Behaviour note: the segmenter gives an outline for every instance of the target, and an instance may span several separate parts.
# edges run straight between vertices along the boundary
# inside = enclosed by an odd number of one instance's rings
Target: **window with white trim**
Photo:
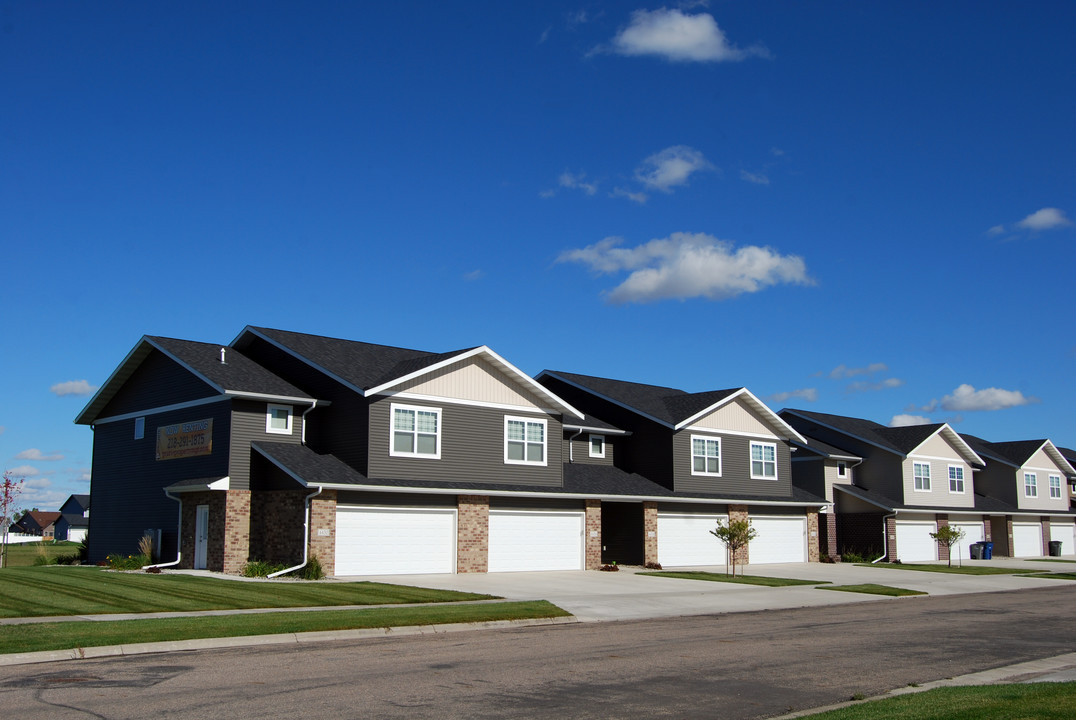
[[[136,417],[134,424],[134,439],[139,440],[144,438],[145,424],[145,417]]]
[[[777,479],[776,444],[772,443],[750,442],[751,474],[752,479]]]
[[[965,493],[964,470],[963,466],[955,465],[948,465],[949,485],[949,489],[950,493]]]
[[[721,443],[720,438],[699,436],[691,436],[692,456],[692,475],[700,475],[721,476]]]
[[[605,458],[605,436],[601,435],[591,434],[589,437],[589,456],[595,458]]]
[[[511,464],[546,465],[546,450],[547,420],[505,416],[504,435],[505,439],[504,454],[504,463]]]
[[[837,464],[837,469],[836,471],[837,477],[844,478],[847,474],[847,466],[845,462],[841,462]]]
[[[1024,473],[1024,481],[1025,497],[1037,497],[1037,475],[1034,473]]]
[[[390,457],[411,457],[431,459],[439,459],[441,444],[441,409],[397,404],[393,403],[391,407],[392,419],[392,434],[390,442]]]
[[[1057,475],[1049,475],[1049,486],[1050,498],[1056,499],[1062,497],[1061,486],[1061,477]]]
[[[293,408],[289,405],[268,404],[267,408],[265,433],[276,434],[292,434],[293,414]]]
[[[931,491],[931,486],[930,467],[929,463],[913,462],[914,489],[917,491]]]

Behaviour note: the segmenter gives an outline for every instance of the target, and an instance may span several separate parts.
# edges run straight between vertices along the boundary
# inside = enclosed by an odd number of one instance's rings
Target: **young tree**
[[[24,478],[14,478],[10,472],[4,472],[3,481],[0,485],[0,523],[2,523],[2,542],[0,542],[0,568],[6,567],[9,526],[13,521],[13,517],[17,508],[17,500],[22,491]]]
[[[732,576],[736,577],[736,555],[738,550],[746,546],[757,536],[757,532],[750,524],[750,520],[731,520],[726,523],[718,519],[717,528],[709,532],[725,545],[732,568]]]
[[[966,534],[964,530],[948,525],[938,528],[938,531],[929,535],[940,545],[949,549],[948,558],[948,564],[951,568],[952,556],[951,548],[962,540]]]

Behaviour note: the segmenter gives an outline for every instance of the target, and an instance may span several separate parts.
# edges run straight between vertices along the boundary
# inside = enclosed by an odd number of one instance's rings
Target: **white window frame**
[[[549,443],[548,432],[548,423],[546,419],[520,416],[511,416],[505,415],[503,429],[503,456],[505,464],[536,466],[547,466],[548,462]],[[523,460],[510,459],[508,451],[509,445],[508,427],[510,421],[521,422],[525,423],[524,430],[524,447]],[[542,452],[542,458],[540,462],[526,459],[528,446],[536,443],[527,439],[527,426],[534,424],[541,425],[543,429]]]
[[[134,424],[134,434],[133,438],[136,440],[140,440],[144,438],[145,432],[145,416],[140,417],[136,417]]]
[[[929,462],[913,461],[913,490],[916,492],[931,492],[932,487],[931,478],[931,467]],[[920,467],[925,468],[925,475],[917,472]],[[921,479],[923,482],[923,487],[918,487]]]
[[[606,439],[604,435],[600,434],[589,434],[589,457],[594,458],[605,458],[606,454]],[[599,440],[601,448],[600,452],[595,452],[594,446],[595,440]]]
[[[399,457],[438,460],[441,458],[442,440],[442,408],[396,403],[391,403],[389,417],[389,457]],[[432,413],[436,416],[435,453],[426,453],[418,452],[418,412]],[[410,431],[413,439],[412,447],[416,449],[410,452],[395,450],[395,438],[397,431],[395,424],[396,410],[400,410],[413,413],[414,419],[413,429]],[[420,433],[428,436],[431,433]]]
[[[696,435],[691,435],[689,448],[691,454],[690,461],[691,475],[698,476],[721,477],[723,466],[723,450],[720,436]],[[706,464],[705,459],[713,456],[706,454],[696,456],[694,449],[696,439],[708,442],[716,443],[717,449],[717,465],[718,469],[716,473],[707,471],[697,471],[695,468],[695,458],[700,457],[704,458],[704,468]]]
[[[751,441],[749,451],[750,475],[752,479],[774,480],[778,480],[778,456],[776,443],[763,442],[759,441]],[[755,461],[753,455],[753,451],[756,446],[761,448],[770,447],[773,451],[773,475],[760,474],[755,474],[754,465]],[[759,461],[763,464],[763,470],[770,461],[764,459]]]
[[[1061,477],[1058,475],[1048,475],[1049,489],[1049,495],[1051,499],[1059,499],[1063,497],[1061,489],[1062,486],[1061,481]]]
[[[964,467],[961,465],[954,465],[948,465],[949,491],[952,494],[966,494],[966,489]],[[959,489],[954,489],[954,481],[959,482]],[[954,477],[954,470],[959,472],[959,477]]]
[[[1024,496],[1028,498],[1037,498],[1037,474],[1033,472],[1024,472]]]
[[[847,475],[847,464],[844,462],[838,462],[836,469],[836,476],[840,478],[845,478]]]
[[[275,404],[267,404],[265,432],[269,434],[274,434],[291,435],[293,431],[293,420],[294,410],[291,405]],[[273,413],[277,410],[285,410],[287,413],[286,428],[274,428],[272,424],[273,422]]]

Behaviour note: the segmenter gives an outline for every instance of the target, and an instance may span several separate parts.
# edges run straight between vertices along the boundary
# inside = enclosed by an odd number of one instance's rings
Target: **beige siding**
[[[825,488],[825,498],[832,502],[834,499],[833,485],[852,485],[853,474],[854,470],[850,467],[851,463],[846,462],[846,469],[844,477],[838,477],[837,470],[838,461],[828,460],[824,460],[824,466]]]
[[[970,508],[974,506],[972,467],[960,460],[951,449],[949,453],[955,456],[950,460],[942,460],[912,455],[902,463],[904,494],[904,503],[911,505],[919,505],[943,508]],[[914,487],[914,466],[916,462],[930,464],[931,491],[916,491]],[[964,470],[964,490],[963,494],[950,492],[948,469],[950,465],[962,466]]]
[[[926,456],[943,457],[947,458],[951,457],[955,460],[960,460],[960,455],[947,440],[943,437],[941,433],[937,433],[924,442],[921,446],[915,449],[915,455]]]
[[[1016,472],[1017,490],[1017,507],[1024,510],[1064,511],[1069,509],[1069,503],[1067,487],[1068,481],[1063,471],[1045,453],[1040,450],[1020,469]],[[1025,496],[1024,476],[1025,472],[1034,472],[1037,478],[1037,497],[1030,498]],[[1049,495],[1049,475],[1058,475],[1061,479],[1061,498],[1051,499]]]
[[[420,395],[424,395],[469,401],[521,407],[541,408],[549,405],[534,394],[526,391],[523,386],[512,381],[505,374],[482,358],[470,358],[464,362],[451,365],[394,388],[395,391]]]
[[[776,437],[772,426],[744,402],[738,399],[723,406],[694,422],[693,427],[712,429],[772,437]]]

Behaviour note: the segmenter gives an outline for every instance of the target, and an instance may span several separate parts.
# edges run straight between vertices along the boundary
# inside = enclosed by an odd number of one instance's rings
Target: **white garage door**
[[[1043,556],[1042,528],[1041,523],[1021,523],[1013,522],[1013,529],[1014,557],[1039,557]]]
[[[950,526],[964,531],[965,535],[960,542],[958,546],[955,544],[951,550],[952,556],[955,560],[959,548],[959,557],[966,559],[970,559],[971,555],[970,546],[974,543],[983,541],[985,539],[984,532],[984,526],[982,522],[954,522],[950,521]]]
[[[901,521],[896,521],[897,547],[897,556],[902,562],[929,561],[937,560],[937,545],[935,540],[930,537],[930,533],[936,532],[936,523],[927,521]]]
[[[1062,524],[1051,522],[1051,541],[1059,541],[1062,543],[1061,550],[1061,555],[1071,555],[1076,553],[1076,541],[1074,529],[1074,525],[1070,522]]]
[[[456,510],[447,508],[425,509],[338,507],[336,517],[335,572],[336,576],[435,573],[455,573],[456,557]]]
[[[807,562],[807,526],[805,517],[752,516],[751,524],[757,535],[749,546],[749,561],[751,565],[773,563]]]
[[[489,542],[488,571],[496,572],[558,570],[584,570],[584,512],[524,511],[491,510],[489,514]]]
[[[658,562],[664,566],[685,566],[726,565],[726,548],[710,531],[715,529],[719,518],[724,521],[728,520],[727,515],[659,514],[657,520]]]

